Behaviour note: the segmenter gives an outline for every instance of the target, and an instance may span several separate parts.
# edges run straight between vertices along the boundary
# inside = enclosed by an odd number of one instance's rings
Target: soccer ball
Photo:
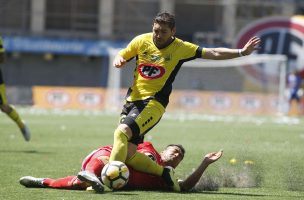
[[[108,163],[107,163],[102,170],[101,175],[102,182],[108,187],[111,189],[117,189],[121,188],[127,184],[129,177],[129,170],[127,166],[122,162],[118,161],[112,161]]]

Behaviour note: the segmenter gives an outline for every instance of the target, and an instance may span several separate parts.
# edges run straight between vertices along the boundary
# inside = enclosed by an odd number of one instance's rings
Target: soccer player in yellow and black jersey
[[[174,15],[166,12],[159,14],[154,18],[152,28],[152,33],[148,33],[137,36],[129,43],[127,47],[119,52],[114,59],[113,64],[116,68],[121,68],[129,60],[136,57],[136,67],[134,71],[134,78],[132,86],[129,89],[126,98],[126,102],[122,110],[120,123],[114,133],[114,140],[113,149],[110,157],[110,161],[115,160],[123,161],[137,170],[149,173],[163,177],[170,186],[175,190],[179,190],[179,188],[172,169],[160,166],[156,164],[146,157],[136,151],[136,145],[143,141],[144,134],[145,134],[158,123],[164,113],[169,100],[169,96],[171,92],[174,79],[183,63],[198,58],[219,60],[230,59],[251,54],[260,42],[260,39],[256,37],[251,38],[242,49],[216,48],[202,48],[197,45],[183,41],[175,37],[176,29]]]
[[[5,113],[17,124],[21,131],[23,136],[26,141],[29,141],[31,137],[29,130],[26,125],[24,121],[22,120],[21,119],[15,108],[13,106],[9,105],[7,100],[5,86],[2,74],[1,67],[0,69],[0,107],[1,111]],[[0,38],[0,64],[4,62],[5,58],[5,51],[1,37]]]

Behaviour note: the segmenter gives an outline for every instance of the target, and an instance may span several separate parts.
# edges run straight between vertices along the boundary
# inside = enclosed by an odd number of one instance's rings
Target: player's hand
[[[126,61],[121,55],[117,54],[115,57],[113,62],[113,66],[117,68],[121,68],[126,62]]]
[[[258,47],[259,43],[260,45],[261,39],[255,36],[250,39],[249,40],[242,49],[241,53],[245,56],[246,55],[250,55],[253,51],[258,49],[257,45]]]
[[[204,160],[205,163],[209,165],[210,164],[218,160],[223,154],[223,150],[219,150],[221,151],[209,153],[205,155]]]

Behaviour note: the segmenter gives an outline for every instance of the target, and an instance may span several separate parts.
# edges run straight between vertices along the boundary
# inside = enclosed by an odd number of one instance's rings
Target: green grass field
[[[93,112],[70,111],[62,112],[54,110],[36,110],[28,108],[18,108],[23,118],[27,120],[32,132],[32,140],[28,143],[24,141],[15,124],[4,114],[0,114],[0,175],[1,179],[0,200],[55,199],[66,200],[81,199],[195,199],[304,199],[304,134],[303,119],[271,117],[232,117],[197,115],[188,115],[166,114],[160,123],[145,138],[151,141],[159,151],[169,143],[182,143],[187,151],[184,160],[176,170],[177,176],[183,178],[194,168],[196,167],[206,153],[224,148],[224,154],[222,158],[207,169],[205,178],[209,180],[204,184],[215,183],[220,188],[216,191],[203,191],[178,194],[169,192],[126,191],[116,192],[107,191],[103,194],[97,194],[92,191],[77,191],[46,189],[31,189],[21,186],[18,181],[20,177],[28,175],[39,177],[46,177],[57,178],[76,174],[79,170],[83,158],[94,149],[100,146],[112,144],[112,135],[118,119],[118,114],[112,114]],[[237,162],[233,165],[229,161],[234,157]],[[243,164],[246,160],[253,161],[251,165]]]

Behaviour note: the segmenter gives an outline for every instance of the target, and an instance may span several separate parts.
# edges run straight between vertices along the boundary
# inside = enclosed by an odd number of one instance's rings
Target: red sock
[[[68,177],[57,179],[50,179],[48,178],[44,179],[43,184],[46,187],[60,189],[69,189],[80,190],[84,190],[87,188],[87,184],[77,179],[77,176],[68,176]]]
[[[104,163],[104,162],[97,158],[94,158],[90,160],[87,164],[85,168],[86,171],[89,171],[93,173],[98,177],[102,176],[101,175],[101,171],[105,164]]]

